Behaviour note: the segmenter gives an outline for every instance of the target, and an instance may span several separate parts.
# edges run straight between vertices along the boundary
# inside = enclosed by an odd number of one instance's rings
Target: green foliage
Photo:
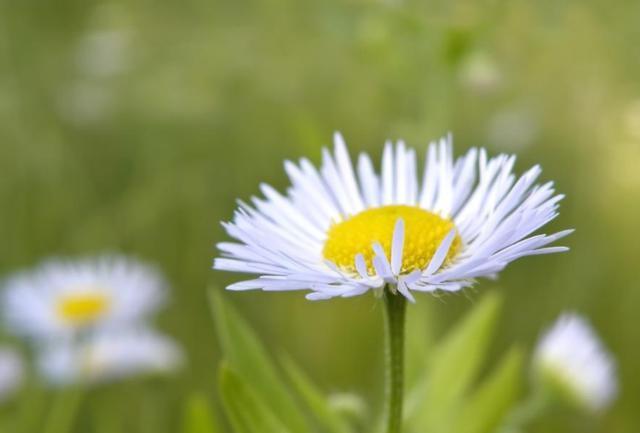
[[[303,402],[314,423],[323,433],[349,433],[351,430],[346,420],[330,405],[329,400],[295,362],[287,356],[282,356],[282,366],[291,385],[287,384],[255,334],[248,324],[243,320],[215,289],[211,289],[212,309],[217,327],[217,331],[226,361],[220,366],[220,391],[228,418],[237,433],[280,432],[294,432],[311,431],[310,422],[298,402]],[[293,398],[291,387],[299,398]]]
[[[251,328],[215,289],[211,289],[212,309],[217,327],[217,331],[226,361],[220,366],[220,393],[224,403],[225,411],[235,431],[239,433],[270,432],[290,432],[317,431],[310,426],[315,425],[320,431],[328,433],[348,433],[352,431],[347,421],[330,403],[328,398],[290,357],[283,355],[281,364],[288,380],[284,378]]]
[[[488,294],[467,317],[458,324],[436,348],[429,369],[411,392],[408,400],[406,417],[408,425],[416,431],[425,430],[439,432],[448,430],[452,420],[456,418],[463,398],[479,371],[485,358],[498,315],[500,300],[496,294]]]
[[[497,428],[517,399],[523,372],[523,352],[515,347],[506,354],[490,376],[482,382],[476,390],[470,394],[467,400],[450,431],[458,433],[482,433],[493,432]]]
[[[317,425],[321,427],[323,432],[330,433],[349,433],[351,430],[346,422],[331,406],[327,398],[316,386],[312,381],[294,361],[290,357],[284,356],[282,359],[282,365],[289,377],[295,389],[306,404],[311,413],[314,415]]]
[[[491,433],[497,428],[516,401],[520,388],[524,354],[518,349],[510,350],[488,376],[475,385],[487,354],[499,312],[501,301],[496,294],[487,294],[478,305],[435,346],[433,353],[423,359],[423,376],[410,384],[411,390],[406,409],[406,427],[409,432],[460,433]],[[305,416],[296,401],[304,402],[306,411],[310,414],[317,431],[329,433],[349,433],[354,429],[331,405],[327,397],[289,356],[282,356],[280,363],[297,397],[290,390],[250,327],[216,292],[212,291],[213,305],[220,340],[228,363],[221,366],[220,389],[227,416],[237,433],[284,431],[296,431],[287,426]],[[287,395],[287,403],[295,413],[287,413],[291,420],[276,411],[284,403],[272,401],[280,395]],[[420,328],[426,321],[413,318],[407,332],[415,331],[424,336],[426,331]],[[410,352],[425,353],[426,344],[415,340],[410,346]],[[273,389],[275,394],[268,394],[267,389]]]
[[[218,425],[216,419],[211,403],[203,394],[197,393],[193,393],[187,401],[184,408],[182,433],[223,433]]]
[[[218,338],[223,350],[225,358],[238,374],[247,382],[264,403],[279,420],[285,426],[291,431],[297,433],[309,432],[308,424],[302,415],[297,403],[292,397],[290,392],[284,384],[275,366],[267,354],[266,350],[249,327],[228,304],[224,302],[217,289],[211,289],[212,307]],[[230,376],[229,381],[237,381],[233,375],[224,373],[222,377]]]
[[[219,378],[220,384],[220,391],[223,403],[235,432],[240,433],[294,433],[287,426],[283,424],[271,410],[268,405],[269,398],[259,398],[250,385],[236,373],[223,363],[220,368]]]

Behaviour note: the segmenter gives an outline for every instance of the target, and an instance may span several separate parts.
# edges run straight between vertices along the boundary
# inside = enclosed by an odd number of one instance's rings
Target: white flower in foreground
[[[61,385],[78,382],[102,382],[147,373],[166,373],[179,367],[183,360],[182,351],[171,339],[147,329],[141,328],[136,328],[120,332],[101,332],[93,335],[79,344],[69,343],[57,344],[43,349],[38,363],[40,371],[51,383]]]
[[[218,246],[224,256],[215,260],[215,269],[260,274],[259,278],[230,285],[229,290],[263,289],[269,291],[310,290],[309,299],[355,296],[376,288],[379,294],[385,285],[413,301],[412,291],[456,291],[473,284],[476,277],[492,277],[512,261],[524,256],[565,251],[566,247],[544,247],[572,231],[568,230],[551,235],[531,235],[556,217],[561,195],[555,195],[551,182],[540,185],[534,184],[542,169],[536,165],[519,178],[512,173],[515,156],[502,155],[489,159],[483,149],[470,149],[465,156],[454,161],[450,136],[430,145],[427,153],[423,177],[418,176],[416,152],[401,142],[394,146],[388,143],[383,150],[381,174],[377,174],[368,155],[360,154],[355,170],[341,135],[335,134],[335,153],[324,150],[322,167],[318,170],[305,158],[297,164],[287,161],[284,166],[293,184],[285,197],[266,184],[260,186],[266,199],[252,198],[253,206],[241,202],[232,222],[224,223],[225,230],[239,243],[222,243]]]
[[[0,401],[3,401],[12,395],[22,383],[24,372],[23,363],[19,355],[13,349],[5,348],[0,348]]]
[[[555,324],[541,339],[534,356],[534,365],[539,378],[545,383],[568,395],[571,399],[590,410],[595,411],[603,409],[610,404],[617,392],[617,388],[614,362],[611,356],[605,350],[589,325],[583,318],[575,314],[565,314],[559,318]]]
[[[140,321],[150,314],[163,302],[165,293],[165,282],[154,269],[128,258],[112,256],[106,256],[93,259],[74,261],[54,260],[47,262],[33,270],[11,277],[5,282],[2,293],[4,314],[11,329],[18,334],[36,338],[71,337],[87,330],[123,326]]]

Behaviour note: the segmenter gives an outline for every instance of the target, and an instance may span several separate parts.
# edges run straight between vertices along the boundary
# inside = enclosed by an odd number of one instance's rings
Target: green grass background
[[[115,384],[88,392],[76,431],[93,431],[86,418],[103,417],[105,426],[118,412],[131,432],[172,431],[187,395],[196,390],[205,391],[215,405],[215,373],[219,356],[206,299],[207,285],[223,286],[241,277],[211,271],[215,242],[226,239],[218,221],[231,218],[236,198],[249,198],[263,180],[283,190],[287,184],[281,161],[306,156],[319,163],[321,146],[330,144],[333,130],[342,130],[353,154],[365,150],[378,157],[385,138],[402,138],[422,150],[429,140],[452,130],[458,155],[470,146],[485,146],[492,152],[517,152],[519,171],[541,162],[544,180],[553,180],[567,197],[549,231],[572,227],[577,231],[565,241],[573,249],[569,254],[526,259],[509,267],[497,282],[483,282],[472,292],[436,300],[425,295],[418,298],[434,316],[434,332],[439,335],[489,289],[502,291],[506,299],[495,354],[516,341],[531,345],[545,326],[566,308],[587,313],[618,360],[622,394],[612,410],[596,424],[558,414],[534,431],[638,432],[640,396],[638,308],[640,301],[639,257],[640,168],[640,3],[628,1],[363,1],[310,0],[186,1],[0,0],[0,269],[4,274],[34,264],[51,255],[78,256],[106,251],[122,251],[161,264],[173,287],[172,302],[159,318],[159,326],[185,346],[189,365],[173,378]],[[325,389],[361,391],[372,402],[379,401],[382,372],[381,310],[372,297],[311,303],[299,293],[269,294],[254,292],[227,295],[258,329],[270,348],[289,351]],[[39,405],[38,390],[25,391]]]

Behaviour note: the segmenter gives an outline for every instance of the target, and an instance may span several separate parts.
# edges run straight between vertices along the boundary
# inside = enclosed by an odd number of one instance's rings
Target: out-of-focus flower
[[[94,8],[88,20],[88,30],[78,38],[73,60],[76,67],[72,80],[59,88],[57,108],[60,114],[70,122],[83,126],[89,126],[107,121],[116,113],[120,99],[118,95],[121,82],[117,79],[133,69],[135,56],[132,43],[135,39],[135,31],[128,21],[126,10],[113,3],[108,3]]]
[[[89,33],[82,39],[76,53],[76,62],[79,69],[85,75],[98,78],[106,78],[126,71],[130,63],[129,43],[130,39],[129,35],[126,31],[119,29],[112,29],[110,30],[100,30]]]
[[[459,78],[463,85],[476,93],[487,94],[494,92],[500,87],[503,81],[502,74],[493,58],[488,53],[480,51],[476,51],[467,56],[463,61],[459,73]]]
[[[134,328],[123,331],[97,333],[78,343],[67,343],[52,345],[43,349],[37,363],[42,374],[53,384],[62,385],[79,382],[90,383],[107,381],[142,374],[166,373],[180,366],[183,360],[182,350],[171,339],[145,328]]]
[[[631,137],[635,139],[640,139],[640,99],[632,101],[628,104],[624,110],[623,115],[623,125],[626,133]]]
[[[512,108],[496,113],[492,118],[489,125],[488,134],[488,141],[497,148],[512,151],[523,149],[531,145],[536,138],[539,132],[539,127],[536,119],[527,109],[517,108]]]
[[[592,329],[585,319],[578,315],[570,313],[561,316],[550,330],[544,335],[539,343],[534,356],[534,365],[537,377],[541,384],[550,390],[591,411],[600,411],[609,405],[617,393],[617,386],[614,362],[610,354],[605,350]]]
[[[37,339],[58,338],[72,338],[78,335],[101,328],[117,328],[141,322],[163,302],[165,297],[165,282],[154,268],[125,257],[104,256],[96,258],[75,261],[55,260],[47,262],[33,270],[15,275],[5,282],[2,295],[4,315],[12,331],[17,334]]]
[[[305,158],[298,165],[286,161],[285,168],[293,184],[285,197],[264,183],[261,189],[267,199],[252,198],[253,206],[241,202],[232,222],[223,224],[230,236],[239,242],[218,244],[224,256],[215,260],[214,267],[222,270],[259,274],[259,278],[230,285],[229,290],[263,289],[267,291],[310,290],[307,298],[315,300],[360,295],[372,289],[381,294],[385,285],[413,301],[412,291],[432,292],[437,290],[454,291],[473,285],[476,278],[493,276],[511,262],[524,256],[565,251],[565,247],[546,246],[571,232],[567,230],[552,235],[532,234],[558,215],[558,204],[563,196],[555,194],[551,181],[541,185],[534,184],[542,170],[536,165],[519,178],[512,172],[516,156],[502,155],[489,159],[484,149],[472,149],[455,161],[450,136],[430,145],[427,153],[423,177],[419,180],[416,151],[399,142],[395,147],[390,142],[385,146],[380,176],[376,173],[368,155],[361,153],[355,170],[341,135],[335,134],[335,153],[324,150],[322,167],[318,170]]]
[[[353,393],[348,393],[343,392],[339,393],[333,393],[328,396],[328,402],[332,409],[346,418],[359,422],[367,421],[368,413],[368,409],[366,403],[361,396]]]
[[[3,346],[0,350],[0,401],[3,401],[10,397],[18,388],[21,384],[23,379],[24,371],[22,359],[15,350],[4,347]]]
[[[58,106],[61,114],[70,121],[80,124],[90,124],[99,122],[108,117],[113,110],[114,100],[113,91],[108,86],[89,80],[83,79],[79,79],[64,88],[60,94]]]

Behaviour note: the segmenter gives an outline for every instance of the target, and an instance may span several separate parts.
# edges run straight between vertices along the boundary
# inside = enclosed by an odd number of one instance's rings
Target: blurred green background
[[[177,376],[155,383],[110,385],[92,393],[86,410],[100,410],[117,400],[150,429],[176,421],[186,394],[201,389],[215,402],[215,373],[219,355],[207,302],[207,285],[224,286],[243,277],[211,271],[215,242],[226,239],[218,221],[231,218],[236,198],[249,198],[263,180],[283,190],[287,184],[282,161],[307,156],[318,163],[321,146],[330,144],[333,130],[342,131],[353,154],[365,150],[379,158],[384,140],[401,138],[422,150],[430,140],[452,130],[458,155],[470,146],[485,146],[492,152],[517,152],[519,172],[538,162],[544,167],[543,180],[555,180],[559,191],[568,195],[548,232],[573,226],[577,231],[564,242],[573,249],[569,254],[525,259],[509,267],[497,282],[483,282],[473,292],[437,299],[424,295],[413,309],[434,315],[434,335],[440,335],[488,290],[499,290],[506,298],[495,354],[517,341],[531,347],[544,327],[566,308],[586,313],[618,360],[622,395],[598,425],[555,417],[534,431],[638,432],[640,396],[640,331],[638,327],[640,238],[637,228],[640,212],[640,3],[628,1],[388,1],[287,0],[154,2],[150,1],[0,0],[0,270],[3,274],[35,264],[49,255],[79,256],[106,251],[123,251],[160,264],[173,286],[172,302],[159,318],[160,327],[185,345],[189,363]],[[274,351],[288,350],[325,389],[359,391],[376,403],[382,382],[381,310],[372,296],[312,303],[299,294],[227,293]]]

